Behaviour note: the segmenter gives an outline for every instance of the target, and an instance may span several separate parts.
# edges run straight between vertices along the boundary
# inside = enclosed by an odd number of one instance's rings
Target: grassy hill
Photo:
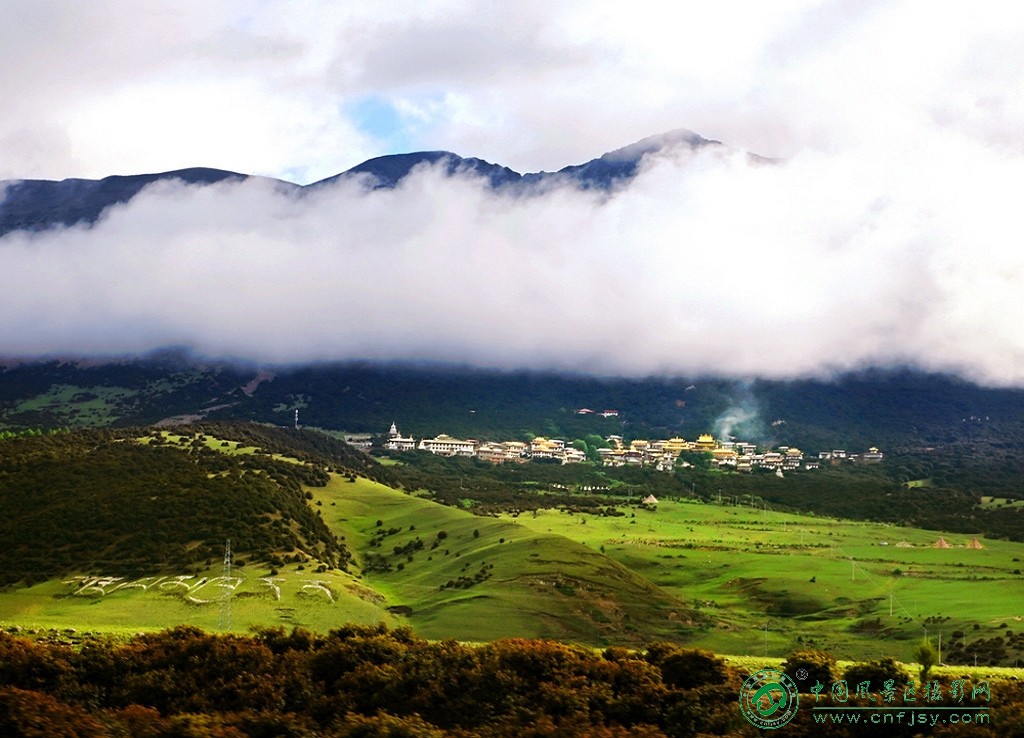
[[[1018,596],[1024,545],[968,533],[946,533],[768,509],[760,499],[754,507],[717,504],[696,498],[664,498],[654,507],[564,489],[556,495],[534,486],[535,508],[522,507],[523,491],[496,516],[496,501],[471,512],[472,498],[439,504],[426,489],[399,490],[383,483],[395,472],[321,434],[248,425],[203,425],[203,430],[84,431],[0,440],[0,534],[8,544],[0,553],[0,566],[7,585],[0,595],[0,623],[22,627],[135,632],[186,623],[212,629],[244,630],[259,625],[300,626],[323,632],[347,623],[408,624],[423,637],[482,641],[505,637],[542,637],[593,645],[636,645],[665,639],[732,653],[778,657],[799,648],[823,647],[844,658],[891,656],[905,659],[922,636],[943,637],[946,661],[1011,666],[1024,655],[1024,629]],[[230,536],[236,555],[229,574],[222,566],[223,541]],[[942,536],[951,548],[931,547]],[[977,536],[982,548],[967,546]]]
[[[0,532],[10,544],[0,555],[7,591],[0,595],[0,620],[42,627],[128,629],[163,627],[184,622],[210,627],[280,624],[326,629],[348,622],[407,622],[426,635],[476,640],[510,636],[541,636],[588,643],[638,643],[654,637],[684,637],[696,620],[688,607],[625,567],[568,538],[529,531],[515,523],[482,517],[398,491],[356,473],[351,466],[365,465],[363,472],[386,478],[388,471],[323,435],[252,426],[205,426],[207,433],[80,431],[0,441]],[[221,556],[227,538],[236,553],[230,578],[225,578]]]
[[[599,550],[662,589],[695,606],[713,624],[690,641],[720,653],[783,654],[802,648],[822,648],[847,658],[895,657],[909,660],[913,647],[927,634],[936,640],[943,633],[945,658],[951,662],[995,664],[1012,665],[1024,656],[1024,616],[1018,594],[1024,582],[1021,572],[1024,544],[873,523],[787,513],[754,507],[710,504],[690,500],[640,507],[622,518],[597,515],[584,511],[545,510],[516,519],[525,527],[562,535]],[[932,547],[941,537],[950,548]],[[968,547],[975,539],[982,548]]]
[[[363,582],[385,596],[392,610],[400,612],[418,632],[428,637],[485,640],[502,637],[543,637],[594,644],[642,642],[654,638],[685,639],[700,620],[688,605],[602,553],[565,537],[535,530],[516,521],[477,516],[365,481],[349,483],[338,478],[314,492],[315,501],[324,505],[324,520],[336,530],[344,530],[363,570]]]

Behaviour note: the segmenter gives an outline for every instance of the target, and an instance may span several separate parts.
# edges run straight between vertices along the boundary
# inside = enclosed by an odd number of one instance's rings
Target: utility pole
[[[231,594],[232,590],[231,579],[232,556],[231,549],[231,542],[228,538],[225,544],[225,548],[223,564],[221,588],[221,603],[219,628],[223,631],[230,630],[231,626]]]

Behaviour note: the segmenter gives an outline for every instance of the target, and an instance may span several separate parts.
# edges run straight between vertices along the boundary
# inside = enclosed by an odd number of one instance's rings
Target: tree
[[[927,637],[925,637],[914,650],[913,655],[914,659],[921,667],[919,674],[922,683],[927,681],[931,668],[938,663],[938,655],[936,650]]]

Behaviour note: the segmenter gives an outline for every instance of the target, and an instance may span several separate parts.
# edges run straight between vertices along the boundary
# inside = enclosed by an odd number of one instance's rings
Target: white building
[[[442,434],[432,439],[423,439],[419,445],[419,449],[431,452],[437,455],[448,456],[455,456],[472,457],[476,455],[477,442],[473,440],[467,440],[457,439],[447,435]]]
[[[388,440],[384,445],[385,449],[393,451],[408,451],[415,450],[416,446],[416,442],[414,438],[410,437],[402,437],[395,423],[393,421],[388,433]]]

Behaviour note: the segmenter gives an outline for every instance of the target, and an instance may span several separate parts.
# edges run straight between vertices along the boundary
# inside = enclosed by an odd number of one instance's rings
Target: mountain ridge
[[[541,194],[549,187],[568,183],[581,189],[610,191],[629,182],[639,171],[644,157],[684,146],[694,150],[708,146],[724,146],[721,142],[704,138],[686,128],[649,137],[604,154],[583,164],[569,165],[555,172],[544,171],[522,174],[502,165],[442,150],[390,154],[372,158],[333,176],[305,185],[300,185],[284,180],[207,167],[193,167],[149,174],[113,175],[99,179],[71,178],[62,180],[22,179],[0,181],[0,238],[15,231],[39,232],[53,228],[95,223],[107,208],[128,202],[146,187],[157,182],[178,180],[190,185],[208,186],[226,181],[269,180],[286,191],[302,194],[339,182],[359,178],[368,189],[392,189],[418,167],[444,165],[446,175],[468,174],[482,178],[496,191],[513,194]]]

